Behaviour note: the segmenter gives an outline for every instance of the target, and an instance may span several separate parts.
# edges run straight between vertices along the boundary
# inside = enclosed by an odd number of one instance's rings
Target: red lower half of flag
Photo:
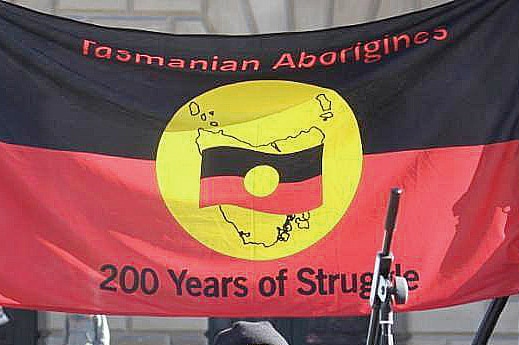
[[[359,315],[369,313],[368,297],[375,254],[381,247],[389,189],[398,186],[404,189],[392,247],[395,258],[394,272],[407,277],[410,290],[409,302],[397,310],[420,310],[470,302],[519,292],[519,184],[519,145],[516,140],[492,145],[441,148],[365,155],[361,180],[355,197],[342,219],[327,236],[300,253],[277,260],[255,262],[222,255],[202,245],[177,223],[164,204],[156,184],[155,161],[34,148],[0,143],[0,226],[2,237],[0,244],[0,305],[45,310],[90,313],[188,316],[272,316],[301,317]],[[261,282],[276,281],[283,269],[287,271],[284,289],[268,295],[267,284],[260,289]]]
[[[200,207],[204,207],[225,204],[229,204],[268,213],[287,215],[301,213],[317,208],[322,204],[322,176],[316,176],[300,182],[284,183],[280,183],[272,194],[264,197],[259,197],[252,195],[246,190],[243,177],[237,176],[216,176],[201,179],[200,186]]]

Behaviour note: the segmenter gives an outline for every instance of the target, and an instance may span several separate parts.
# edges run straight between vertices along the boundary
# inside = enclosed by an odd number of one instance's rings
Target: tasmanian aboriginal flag
[[[289,153],[269,153],[258,151],[253,148],[243,148],[238,140],[235,146],[218,146],[205,148],[202,152],[200,203],[201,207],[223,204],[231,204],[265,212],[280,214],[291,214],[305,212],[319,207],[322,203],[322,187],[321,172],[323,143],[300,151]],[[251,182],[246,184],[244,179],[249,178]],[[275,143],[268,146],[275,150]],[[261,166],[266,169],[261,175]],[[275,190],[270,193],[270,188]],[[254,195],[249,192],[260,194]]]
[[[389,190],[398,186],[403,191],[392,248],[395,257],[392,274],[406,277],[410,292],[409,303],[397,307],[402,311],[429,309],[519,293],[519,2],[515,0],[458,0],[430,9],[367,24],[309,32],[243,36],[174,35],[101,27],[43,14],[0,1],[0,306],[84,313],[179,316],[290,317],[360,315],[368,313],[374,258],[381,247]]]

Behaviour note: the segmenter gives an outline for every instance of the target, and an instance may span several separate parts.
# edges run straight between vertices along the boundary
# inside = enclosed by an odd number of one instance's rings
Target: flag
[[[301,317],[367,315],[375,254],[381,249],[389,189],[403,188],[392,248],[395,259],[391,274],[406,277],[410,292],[408,304],[396,307],[398,311],[424,310],[519,293],[519,97],[519,26],[519,2],[512,0],[460,0],[422,11],[366,24],[309,32],[257,35],[251,37],[174,35],[96,26],[40,13],[0,1],[0,256],[0,306],[92,314],[239,317]]]
[[[309,133],[300,133],[294,138],[277,140],[262,147],[255,148],[232,137],[227,138],[234,146],[211,146],[201,150],[202,160],[200,191],[200,206],[204,207],[222,204],[230,204],[269,213],[282,214],[289,214],[302,213],[319,207],[322,203],[322,183],[321,174],[322,170],[323,134],[315,127],[310,129]],[[291,140],[301,140],[305,134],[314,136],[317,140],[316,145],[299,151],[286,153],[279,148],[288,146]],[[208,134],[209,140],[216,135],[225,136],[222,132],[216,133],[201,130],[199,138]]]

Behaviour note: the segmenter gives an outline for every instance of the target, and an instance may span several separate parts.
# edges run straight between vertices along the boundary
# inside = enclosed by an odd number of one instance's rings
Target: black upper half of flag
[[[478,145],[519,139],[519,0],[458,0],[434,8],[366,24],[310,32],[241,36],[207,35],[175,35],[125,29],[105,28],[40,13],[0,1],[0,141],[45,148],[95,153],[154,160],[160,137],[172,115],[189,100],[216,87],[245,80],[274,79],[302,82],[333,89],[343,96],[354,111],[361,131],[364,154],[452,146]],[[206,66],[199,64],[190,69],[192,59],[207,60]],[[222,64],[223,60],[235,60],[236,64]],[[315,55],[316,62],[301,57]],[[295,60],[292,67],[286,53]],[[252,62],[244,67],[243,61]]]
[[[322,144],[307,149],[291,153],[283,154],[276,154],[268,153],[237,147],[225,147],[219,146],[206,149],[202,151],[202,159],[201,178],[220,176],[234,176],[245,177],[250,170],[258,166],[265,165],[272,167],[278,172],[281,183],[287,183],[300,182],[318,176],[322,175],[322,158],[324,145]]]

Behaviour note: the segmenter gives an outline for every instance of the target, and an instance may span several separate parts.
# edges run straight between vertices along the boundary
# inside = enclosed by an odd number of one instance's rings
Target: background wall
[[[46,12],[102,25],[131,28],[140,28],[148,30],[175,33],[191,33],[195,34],[210,33],[243,34],[307,30],[358,23],[379,19],[441,4],[448,1],[445,0],[287,0],[11,0],[11,2]]]
[[[354,24],[375,20],[441,4],[446,0],[241,0],[12,0],[10,2],[48,13],[106,26],[133,28],[172,33],[202,34],[207,33],[242,34],[308,30]],[[425,312],[418,312],[398,315],[397,326],[398,344],[419,345],[461,345],[469,344],[485,311],[487,301],[463,306]],[[114,345],[146,344],[151,345],[197,345],[206,343],[205,333],[208,326],[208,319],[202,318],[109,317],[109,321]],[[502,316],[492,343],[499,345],[518,345],[518,329],[519,299],[513,298]],[[39,327],[42,337],[42,344],[62,344],[64,321],[64,314],[41,312],[39,316]]]

